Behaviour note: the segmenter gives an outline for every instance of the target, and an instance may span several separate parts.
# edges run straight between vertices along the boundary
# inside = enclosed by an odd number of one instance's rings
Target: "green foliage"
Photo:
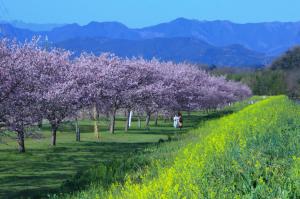
[[[217,75],[226,75],[228,79],[242,82],[248,85],[252,90],[254,95],[277,95],[284,94],[290,96],[288,97],[296,98],[300,96],[300,45],[288,51],[280,57],[275,60],[270,66],[263,69],[257,69],[257,70],[246,68],[215,68],[212,72]]]
[[[260,69],[254,70],[249,69],[245,69],[239,68],[241,69],[229,68],[225,68],[221,69],[216,69],[213,74],[222,75],[226,75],[227,79],[242,82],[250,87],[254,95],[269,95],[269,96],[273,95],[288,94],[288,85],[286,81],[287,77],[285,72],[281,70]]]
[[[296,68],[300,68],[300,46],[298,46],[291,49],[289,50],[284,54],[273,62],[270,68],[274,70],[278,69],[285,70],[291,70]]]
[[[250,105],[265,99],[267,97],[265,96],[252,96],[251,98],[241,101],[235,103],[229,106],[225,107],[224,106],[223,112],[228,112],[232,113],[237,112]]]
[[[300,198],[299,186],[300,178],[300,138],[299,134],[300,128],[300,107],[282,96],[268,98],[231,115],[205,123],[205,125],[192,132],[201,136],[193,142],[183,147],[177,154],[172,165],[156,164],[156,169],[151,168],[146,170],[139,176],[139,180],[129,175],[124,183],[115,183],[107,192],[94,186],[87,191],[82,192],[69,198],[183,198]]]
[[[262,70],[264,71],[257,71],[252,77],[252,83],[251,87],[253,91],[256,95],[275,95],[286,94],[287,87],[285,81],[285,74],[281,71]]]
[[[298,46],[288,51],[282,56],[273,62],[271,66],[269,67],[273,70],[276,71],[280,70],[284,72],[285,76],[286,92],[286,94],[292,97],[299,97],[300,95],[300,46]]]

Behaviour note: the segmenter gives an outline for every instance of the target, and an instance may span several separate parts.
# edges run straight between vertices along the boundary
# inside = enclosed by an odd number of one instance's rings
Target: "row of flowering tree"
[[[51,144],[56,146],[56,131],[66,117],[73,116],[80,110],[84,108],[89,108],[101,113],[109,114],[110,120],[110,132],[114,134],[116,112],[121,109],[126,111],[128,116],[130,111],[134,111],[140,114],[146,114],[149,122],[151,114],[159,112],[170,113],[181,110],[188,111],[219,107],[247,97],[252,94],[249,88],[239,83],[228,81],[223,77],[215,77],[189,64],[183,63],[177,64],[170,62],[161,62],[155,59],[149,61],[141,58],[124,59],[111,54],[103,54],[99,56],[85,53],[74,59],[70,52],[60,49],[44,49],[38,46],[37,40],[21,44],[3,39],[0,43],[0,125],[16,133],[20,152],[25,152],[24,139],[27,127],[36,125],[44,119],[48,120],[52,130]]]

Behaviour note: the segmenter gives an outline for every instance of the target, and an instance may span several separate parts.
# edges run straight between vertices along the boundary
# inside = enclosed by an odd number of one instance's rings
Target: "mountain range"
[[[202,63],[219,66],[234,66],[259,67],[269,62],[269,59],[264,54],[249,50],[238,44],[222,47],[216,47],[200,40],[193,38],[174,37],[172,38],[158,38],[138,40],[113,39],[101,38],[86,38],[80,39],[76,38],[57,43],[56,46],[67,49],[79,53],[83,51],[99,54],[102,52],[113,52],[118,55],[124,57],[143,57],[147,59],[150,59],[154,57],[166,60],[171,60],[175,62],[184,62],[186,61],[194,63]]]
[[[52,23],[50,24],[46,24],[28,23],[24,22],[20,20],[4,21],[5,20],[1,21],[0,20],[0,24],[7,24],[7,23],[12,25],[13,26],[17,28],[27,29],[33,31],[50,31],[55,28],[58,27],[64,26],[66,24],[56,24]]]
[[[273,59],[292,47],[300,43],[300,22],[275,22],[239,24],[228,21],[205,21],[191,20],[183,18],[179,18],[170,22],[137,29],[128,27],[118,22],[92,22],[83,26],[76,24],[70,24],[59,26],[47,31],[35,31],[27,29],[18,28],[10,24],[0,24],[0,36],[5,37],[16,38],[21,41],[29,39],[35,35],[39,35],[47,38],[52,45],[68,49],[73,51],[77,54],[83,51],[92,52],[96,54],[107,51],[112,52],[123,57],[141,56],[148,58],[156,57],[163,60],[182,61],[186,61],[196,63],[212,64],[220,66],[262,66],[268,64]]]

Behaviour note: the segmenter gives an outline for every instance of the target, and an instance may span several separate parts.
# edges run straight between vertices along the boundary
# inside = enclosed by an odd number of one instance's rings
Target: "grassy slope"
[[[92,186],[89,190],[81,192],[68,198],[147,198],[270,198],[300,198],[300,192],[300,122],[300,107],[283,96],[269,98],[246,108],[239,112],[223,118],[208,122],[194,132],[201,135],[206,134],[185,147],[176,155],[174,163],[168,167],[159,163],[157,167],[141,171],[140,177],[129,176],[124,184],[116,183],[106,192],[102,187]]]
[[[67,124],[60,128],[57,137],[57,147],[50,146],[50,130],[46,125],[41,132],[42,139],[33,139],[29,138],[25,140],[26,150],[26,154],[18,154],[16,148],[16,143],[13,136],[9,138],[3,137],[0,146],[0,198],[4,197],[17,198],[22,196],[27,197],[38,197],[52,191],[55,192],[59,190],[63,181],[70,179],[78,172],[90,168],[102,162],[126,159],[135,155],[140,151],[152,144],[157,143],[159,139],[167,140],[169,136],[174,136],[175,132],[170,121],[166,123],[160,120],[158,128],[151,124],[150,130],[141,129],[137,128],[137,122],[133,122],[133,126],[128,133],[123,132],[124,121],[120,117],[117,122],[117,130],[115,136],[106,131],[108,123],[102,119],[100,124],[101,128],[101,142],[97,141],[94,136],[92,122],[88,121],[80,121],[81,135],[81,143],[75,142],[75,137],[74,128]],[[217,117],[218,114],[207,115],[203,113],[193,113],[189,119],[185,119],[185,128],[179,133],[183,133],[194,127],[202,120],[212,117]]]
[[[161,144],[159,146],[152,146],[148,147],[140,153],[122,163],[118,163],[110,165],[101,165],[77,176],[79,178],[96,178],[90,186],[86,186],[84,190],[71,194],[67,194],[68,191],[63,191],[63,195],[52,195],[51,198],[94,198],[100,193],[105,193],[112,183],[124,183],[124,177],[129,176],[134,182],[140,182],[145,173],[148,173],[147,177],[151,179],[157,176],[161,169],[172,166],[176,157],[181,149],[192,143],[195,143],[201,137],[205,137],[208,132],[192,133],[189,129],[189,133],[179,136],[178,140]],[[233,106],[227,107],[221,111],[210,113],[204,117],[195,118],[199,126],[203,125],[205,121],[215,119],[233,112],[236,112],[249,105],[249,101],[258,101],[262,99],[262,97],[254,97],[249,100],[237,103]],[[124,170],[124,166],[126,169],[125,175],[119,175],[117,171]],[[79,183],[83,180],[79,179],[76,183]],[[110,180],[110,184],[106,182]],[[99,195],[100,199],[103,196]],[[118,174],[111,174],[115,172]]]

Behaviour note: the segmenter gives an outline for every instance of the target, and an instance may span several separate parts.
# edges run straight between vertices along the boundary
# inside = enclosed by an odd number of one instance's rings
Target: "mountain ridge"
[[[79,54],[82,52],[91,52],[97,55],[106,52],[111,52],[122,57],[137,57],[141,56],[147,59],[156,58],[165,61],[183,62],[200,63],[219,66],[261,67],[271,61],[263,53],[259,53],[245,48],[242,45],[236,44],[228,46],[222,48],[211,45],[201,40],[193,38],[179,38],[156,38],[140,40],[111,39],[105,38],[76,38],[54,44],[58,47],[67,49]]]
[[[39,35],[48,38],[50,43],[57,44],[66,43],[71,40],[76,43],[76,39],[79,42],[86,38],[98,40],[95,38],[107,38],[110,44],[115,43],[111,40],[120,40],[124,43],[131,41],[130,43],[139,45],[144,44],[144,48],[151,46],[153,51],[151,54],[158,50],[153,48],[153,44],[149,45],[149,41],[157,42],[159,41],[168,45],[170,49],[169,38],[193,38],[197,40],[202,41],[214,47],[209,52],[218,54],[223,51],[225,53],[224,56],[218,55],[222,58],[219,63],[223,63],[223,57],[226,55],[229,57],[235,57],[240,54],[240,59],[248,60],[251,56],[257,59],[258,66],[267,64],[264,60],[270,60],[270,57],[276,57],[292,47],[300,43],[300,22],[273,22],[251,23],[239,24],[224,20],[206,21],[192,20],[184,18],[179,18],[172,21],[142,28],[130,28],[123,24],[118,22],[96,22],[94,21],[82,26],[75,23],[53,28],[51,31],[44,31],[36,32],[25,29],[16,28],[8,24],[0,24],[0,37],[5,37],[16,38],[21,41],[29,39],[35,35]],[[190,52],[194,52],[196,49],[201,50],[204,46],[196,47],[196,43],[188,43]],[[133,46],[128,45],[124,51],[134,52]],[[218,63],[218,60],[214,61],[209,61],[205,64]],[[173,46],[178,46],[181,41],[175,42]],[[231,46],[237,44],[243,46],[243,49],[236,46]],[[82,49],[88,49],[90,46],[82,46]],[[209,54],[208,57],[219,57]],[[234,60],[229,60],[229,63],[234,63]],[[162,46],[159,46],[159,50],[163,50]],[[238,49],[244,51],[239,54]],[[184,54],[183,50],[176,49]],[[167,54],[164,58],[172,56]],[[118,51],[117,47],[112,51]],[[225,54],[231,51],[233,54]],[[263,53],[264,59],[260,58]],[[190,49],[192,45],[195,49]],[[191,60],[195,59],[191,55]],[[141,51],[143,48],[139,46]],[[253,56],[258,54],[258,57]]]

